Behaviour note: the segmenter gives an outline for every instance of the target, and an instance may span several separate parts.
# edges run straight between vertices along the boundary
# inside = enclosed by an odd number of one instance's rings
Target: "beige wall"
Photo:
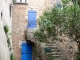
[[[12,28],[13,26],[12,31],[12,39],[13,43],[14,55],[16,59],[16,60],[20,60],[21,58],[21,54],[20,47],[19,43],[23,40],[25,40],[25,33],[24,32],[27,21],[25,15],[26,17],[26,13],[27,5],[19,5],[21,4],[17,5],[19,4],[14,4],[13,6],[13,10],[12,13],[13,11],[12,17],[13,15],[12,22]]]
[[[32,8],[37,10],[37,14],[38,16],[42,14],[42,12],[45,8],[45,4],[44,6],[45,2],[45,0],[39,1],[41,0],[34,0],[36,1],[30,0],[28,2],[28,5],[22,4],[13,4],[13,9],[12,14],[13,12],[12,17],[13,15],[12,20],[12,28],[13,26],[12,33],[12,39],[13,43],[14,55],[16,59],[16,60],[20,60],[21,58],[21,53],[20,46],[20,42],[23,40],[25,40],[25,33],[24,33],[27,23],[27,17],[26,19],[27,15],[28,8],[29,10],[31,6],[32,7],[34,7]]]

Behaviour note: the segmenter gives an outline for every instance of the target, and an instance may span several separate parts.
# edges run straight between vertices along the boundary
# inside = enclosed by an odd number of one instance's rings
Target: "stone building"
[[[0,0],[0,60],[10,60],[10,53],[7,41],[8,41],[8,37],[7,39],[8,36],[10,40],[11,43],[11,35],[9,36],[9,33],[11,33],[12,23],[11,9],[12,4],[12,0]],[[3,28],[5,27],[7,26],[9,31],[8,30],[6,34],[5,32],[6,30]]]
[[[36,18],[37,18],[42,15],[43,11],[48,8],[51,7],[55,7],[53,6],[59,2],[62,2],[59,0],[14,0],[13,3],[14,1],[13,6],[12,10],[13,8],[12,13],[13,13],[12,16],[13,16],[12,19],[12,28],[13,26],[12,33],[12,39],[13,45],[14,55],[16,59],[17,60],[21,60],[22,56],[21,55],[22,51],[21,53],[22,45],[22,43],[29,40],[31,42],[32,40],[33,43],[36,42],[34,38],[33,39],[33,35],[31,38],[32,33],[37,29],[33,28],[27,28],[28,24],[29,20],[28,22],[29,18],[28,15],[29,17],[29,11],[32,10],[34,10],[32,12],[36,11]],[[64,56],[63,57],[65,56],[66,60],[73,60],[73,56],[71,59],[68,59],[69,56],[66,56],[70,54],[67,54],[68,51],[65,51],[68,50],[70,49],[66,49],[66,50],[64,49],[66,47],[69,48],[71,46],[71,47],[75,44],[77,43],[73,42],[72,44],[73,45],[68,45],[72,42],[67,40],[71,40],[67,38],[65,40],[64,38],[66,37],[62,37],[63,41],[63,42],[57,45],[63,45],[63,46],[64,48],[62,48],[61,48],[58,46],[60,49],[61,50],[62,50]],[[72,50],[74,50],[76,45],[73,47],[74,48],[69,51],[73,52],[75,52]],[[54,44],[50,42],[48,43],[51,43],[47,45],[51,46],[49,45],[54,46],[50,44]],[[39,44],[42,44],[43,47],[46,45],[41,43]],[[26,40],[26,35],[28,35],[27,38]],[[25,29],[27,31],[25,34]],[[39,48],[40,50],[39,46],[38,48],[37,46],[38,49],[39,47],[38,51],[39,51]],[[40,60],[38,59],[36,58],[36,60]],[[41,50],[39,53],[40,54]],[[35,53],[37,52],[32,52]],[[72,56],[75,54],[71,55]],[[35,24],[34,22],[33,24]],[[42,56],[38,56],[40,57]],[[44,58],[43,60],[45,60]],[[29,33],[31,34],[28,34]],[[65,55],[64,53],[65,52]],[[33,57],[34,59],[34,56]]]
[[[27,23],[28,19],[27,21],[28,17],[28,10],[32,9],[35,10],[36,10],[37,14],[37,19],[41,14],[42,16],[42,13],[45,9],[49,7],[51,2],[48,0],[15,0],[17,1],[14,0],[13,7],[13,9],[12,14],[13,12],[12,17],[13,15],[12,20],[12,28],[13,26],[12,33],[12,39],[13,43],[14,55],[16,59],[16,60],[20,60],[21,58],[21,45],[22,41],[23,41],[27,40],[25,38],[25,28],[27,28]]]

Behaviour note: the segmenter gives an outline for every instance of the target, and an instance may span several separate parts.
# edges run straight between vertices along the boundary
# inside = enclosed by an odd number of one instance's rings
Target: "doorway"
[[[32,60],[32,43],[24,42],[22,44],[21,55],[22,59],[20,60]]]

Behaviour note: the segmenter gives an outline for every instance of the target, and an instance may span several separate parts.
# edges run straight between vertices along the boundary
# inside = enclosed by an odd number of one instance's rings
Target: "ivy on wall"
[[[10,40],[9,35],[11,35],[11,33],[9,33],[9,27],[10,26],[6,25],[5,24],[4,29],[7,39],[7,43],[10,51],[10,53],[12,49]],[[15,60],[15,59],[12,53],[10,55],[10,60]]]
[[[5,24],[4,29],[5,33],[8,33],[9,29],[10,28],[6,25]]]

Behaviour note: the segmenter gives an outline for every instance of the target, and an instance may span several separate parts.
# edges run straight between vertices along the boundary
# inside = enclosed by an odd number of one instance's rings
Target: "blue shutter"
[[[28,28],[36,28],[36,10],[28,10]]]
[[[22,48],[21,52],[22,56],[21,54],[22,57],[22,60],[32,60],[32,45],[33,44],[29,43],[24,42],[23,44],[22,42]]]

